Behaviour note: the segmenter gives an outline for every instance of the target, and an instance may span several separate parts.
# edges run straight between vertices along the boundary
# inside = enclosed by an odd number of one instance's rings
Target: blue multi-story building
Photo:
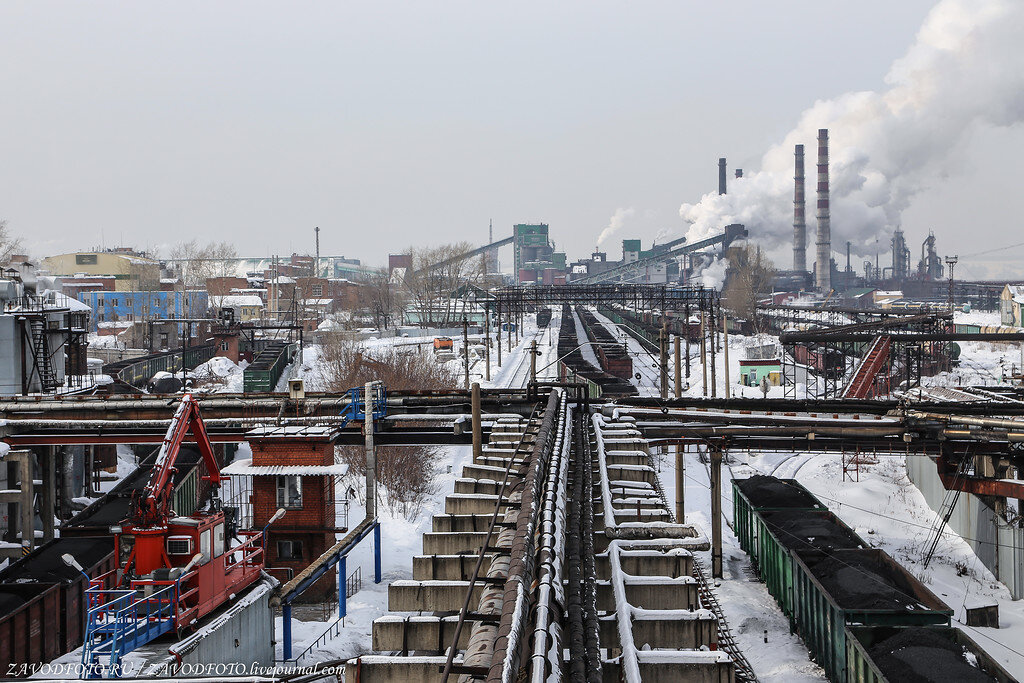
[[[143,322],[157,319],[206,317],[208,308],[208,295],[206,291],[198,290],[184,291],[92,291],[80,293],[79,299],[90,307],[92,312],[91,319],[94,331],[102,322]]]

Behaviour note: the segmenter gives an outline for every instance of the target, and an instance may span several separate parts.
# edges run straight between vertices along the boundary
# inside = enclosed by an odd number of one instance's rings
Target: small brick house
[[[285,508],[285,515],[270,527],[267,533],[265,566],[280,579],[287,579],[299,573],[336,543],[336,534],[346,532],[346,528],[339,527],[335,489],[336,478],[345,474],[348,466],[335,464],[334,454],[335,431],[331,427],[312,426],[285,427],[263,426],[249,432],[247,439],[252,451],[251,460],[237,460],[222,471],[227,475],[252,477],[251,496],[253,529],[262,529],[279,508]],[[332,569],[301,597],[305,601],[317,601],[333,597],[337,590],[337,572]]]

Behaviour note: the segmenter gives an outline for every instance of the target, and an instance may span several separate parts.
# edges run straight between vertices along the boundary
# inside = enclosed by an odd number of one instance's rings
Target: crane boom
[[[164,523],[170,515],[170,502],[176,461],[186,437],[191,431],[206,467],[207,473],[203,478],[219,486],[223,479],[199,411],[198,403],[191,394],[185,394],[169,426],[148,482],[141,494],[133,520],[134,525],[145,527]]]

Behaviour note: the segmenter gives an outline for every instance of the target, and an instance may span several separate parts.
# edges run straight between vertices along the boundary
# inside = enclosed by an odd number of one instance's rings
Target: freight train
[[[1013,681],[1007,672],[964,634],[950,626],[952,611],[930,590],[883,551],[871,548],[797,481],[758,475],[747,479],[733,481],[734,526],[740,544],[758,568],[762,580],[829,679],[835,683],[869,683],[906,680]]]
[[[638,391],[635,385],[627,379],[617,377],[599,368],[595,367],[582,356],[581,344],[577,337],[572,311],[568,305],[563,305],[560,330],[558,335],[557,350],[559,361],[559,377],[561,381],[576,381],[588,384],[588,395],[593,398],[602,397],[612,398],[636,395]]]

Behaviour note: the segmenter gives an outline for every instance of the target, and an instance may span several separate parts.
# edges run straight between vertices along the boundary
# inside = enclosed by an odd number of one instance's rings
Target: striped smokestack
[[[793,223],[794,231],[793,254],[793,270],[799,272],[806,272],[806,233],[805,210],[805,186],[804,145],[798,143],[795,147],[794,196],[794,214]]]
[[[829,195],[829,167],[828,144],[828,129],[818,129],[818,154],[817,171],[818,175],[817,190],[817,237],[816,244],[817,248],[815,270],[815,285],[822,293],[828,293],[831,289],[831,245]]]
[[[724,195],[727,191],[727,179],[726,158],[720,158],[718,162],[719,168],[719,195]]]

